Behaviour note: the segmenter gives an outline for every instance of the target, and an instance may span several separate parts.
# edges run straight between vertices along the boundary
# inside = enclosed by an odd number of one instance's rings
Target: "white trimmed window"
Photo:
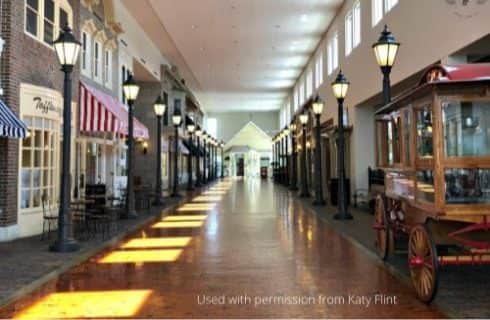
[[[306,78],[306,96],[307,98],[311,96],[313,92],[313,73],[312,69],[310,69],[307,71]]]
[[[82,33],[82,39],[81,68],[82,74],[83,74],[89,77],[91,76],[91,36],[88,32],[84,31]]]
[[[384,15],[390,11],[398,4],[399,0],[372,0],[372,25],[373,27],[377,25],[382,19]]]
[[[102,82],[102,46],[100,42],[95,40],[94,45],[94,60],[93,58],[94,66],[94,70],[93,74],[96,81]]]
[[[109,49],[105,49],[104,52],[104,83],[106,87],[111,88],[112,86],[112,51]]]
[[[72,26],[73,16],[72,9],[67,0],[25,0],[25,17],[24,15],[25,32],[39,41],[51,46],[54,40],[57,38],[61,28],[66,24]]]
[[[295,112],[297,109],[298,111],[299,105],[299,99],[298,90],[297,86],[294,90],[294,98],[293,103]]]
[[[302,80],[299,87],[299,105],[302,106],[305,101],[305,85],[303,80]]]
[[[338,67],[339,62],[338,43],[338,33],[335,33],[335,34],[329,42],[327,46],[327,58],[328,66],[327,64],[328,70],[328,75],[331,75]]]
[[[361,41],[361,10],[360,3],[358,0],[354,5],[353,9],[349,11],[346,15],[345,20],[345,52],[346,56],[350,55],[353,49],[357,47]]]
[[[322,85],[323,81],[323,53],[320,53],[317,57],[317,58],[315,66],[315,88],[317,89]]]

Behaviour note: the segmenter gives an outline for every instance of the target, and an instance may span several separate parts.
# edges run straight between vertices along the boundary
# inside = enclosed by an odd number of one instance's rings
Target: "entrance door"
[[[237,159],[237,176],[243,177],[244,175],[244,158],[242,157]]]
[[[96,184],[97,182],[97,145],[94,143],[87,143],[86,164],[86,184]]]

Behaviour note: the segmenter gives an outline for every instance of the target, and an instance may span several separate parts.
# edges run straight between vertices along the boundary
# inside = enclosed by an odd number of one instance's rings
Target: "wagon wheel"
[[[379,194],[376,198],[374,219],[375,217],[375,223],[373,227],[376,232],[376,239],[375,244],[377,251],[378,256],[383,260],[387,259],[389,251],[389,240],[391,232],[389,227],[386,200],[386,196]]]
[[[430,303],[434,298],[436,294],[438,286],[438,261],[436,247],[429,230],[426,225],[417,225],[411,231],[409,239],[409,267],[412,281],[419,299],[426,303]]]

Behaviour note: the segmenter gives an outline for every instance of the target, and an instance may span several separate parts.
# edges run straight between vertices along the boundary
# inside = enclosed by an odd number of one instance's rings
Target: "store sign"
[[[55,106],[55,105],[52,101],[48,100],[43,100],[41,97],[37,96],[33,98],[33,100],[35,105],[35,109],[43,113],[43,114],[47,114],[51,112],[58,113],[56,114],[61,115],[61,108]]]

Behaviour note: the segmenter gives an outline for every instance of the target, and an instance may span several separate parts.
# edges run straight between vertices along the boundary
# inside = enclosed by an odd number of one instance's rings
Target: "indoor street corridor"
[[[427,306],[419,301],[412,290],[392,275],[372,257],[344,238],[305,207],[285,189],[266,180],[254,179],[226,179],[211,186],[167,215],[161,217],[110,249],[102,252],[24,297],[0,310],[0,318],[12,317],[25,318],[216,318],[242,317],[281,318],[337,318],[341,317],[368,318],[430,318],[444,316],[432,306]]]

